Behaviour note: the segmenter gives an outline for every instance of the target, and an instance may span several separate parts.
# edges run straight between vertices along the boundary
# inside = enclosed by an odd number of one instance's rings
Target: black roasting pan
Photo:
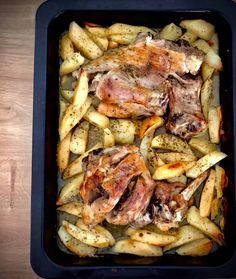
[[[44,3],[39,7],[36,16],[35,51],[34,84],[33,144],[32,171],[31,235],[31,265],[35,272],[42,277],[49,278],[188,278],[221,278],[236,277],[236,211],[235,188],[235,168],[236,106],[236,3],[229,0],[121,0],[80,0],[52,0]],[[214,24],[219,35],[220,45],[220,55],[223,61],[224,69],[220,75],[220,96],[224,117],[224,136],[222,140],[222,149],[228,156],[221,165],[226,169],[229,179],[229,183],[226,193],[228,201],[228,211],[225,230],[226,240],[226,246],[207,256],[198,258],[173,255],[168,255],[158,258],[145,258],[128,255],[123,256],[107,255],[95,258],[81,258],[62,252],[59,248],[57,242],[57,217],[55,204],[57,193],[57,180],[56,149],[58,138],[58,71],[59,67],[58,56],[58,44],[60,34],[68,28],[70,22],[74,20],[80,23],[86,21],[106,25],[117,22],[155,27],[161,27],[170,22],[178,23],[183,19],[193,19],[202,18]]]

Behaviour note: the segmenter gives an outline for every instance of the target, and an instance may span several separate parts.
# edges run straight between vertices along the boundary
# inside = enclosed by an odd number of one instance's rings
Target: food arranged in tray
[[[60,60],[59,139],[57,157],[59,172],[59,192],[57,201],[59,218],[58,236],[67,250],[81,257],[98,255],[106,253],[127,253],[142,256],[161,256],[166,253],[174,253],[187,256],[203,256],[209,254],[220,245],[224,245],[224,228],[227,203],[223,193],[228,183],[225,171],[219,164],[227,155],[220,151],[220,140],[222,133],[222,109],[219,102],[219,71],[223,68],[219,52],[218,36],[213,25],[201,19],[180,21],[179,27],[172,22],[160,29],[116,23],[108,27],[86,22],[80,26],[75,22],[71,22],[68,31],[62,34],[60,41]]]

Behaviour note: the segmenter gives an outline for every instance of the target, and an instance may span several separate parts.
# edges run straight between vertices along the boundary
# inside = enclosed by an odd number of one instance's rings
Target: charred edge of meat
[[[89,202],[89,204],[91,204],[96,200],[101,197],[107,197],[108,195],[106,191],[100,186],[102,185],[98,185],[98,186],[91,191],[90,191],[88,200]]]

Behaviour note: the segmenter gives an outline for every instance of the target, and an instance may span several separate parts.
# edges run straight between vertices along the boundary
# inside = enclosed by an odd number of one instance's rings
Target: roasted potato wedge
[[[167,179],[168,182],[171,183],[180,183],[187,184],[187,177],[185,175],[181,175],[179,176]]]
[[[218,107],[211,107],[209,108],[208,119],[209,134],[210,140],[213,143],[219,144],[220,140],[220,137],[222,132],[221,127],[222,129],[222,111],[220,106],[216,106]]]
[[[149,132],[149,133],[144,136],[140,144],[139,150],[140,148],[140,153],[141,153],[143,157],[145,162],[147,162],[148,158],[149,149],[151,145],[152,140],[154,135],[154,129],[150,131]]]
[[[228,156],[224,153],[219,151],[212,151],[214,152],[209,153],[198,160],[194,166],[186,172],[186,176],[191,178],[195,178],[197,177],[202,173],[220,161],[226,157]]]
[[[60,126],[61,121],[68,106],[68,105],[64,100],[60,99],[59,104],[59,124]]]
[[[97,249],[82,242],[76,239],[69,234],[63,226],[61,226],[58,231],[58,234],[61,241],[68,250],[77,255],[81,257],[92,257],[96,253]]]
[[[218,34],[216,33],[214,33],[210,40],[208,42],[211,47],[215,52],[215,53],[219,54],[219,41]]]
[[[77,176],[76,176],[65,185],[61,190],[59,196],[57,200],[56,205],[63,205],[71,202],[76,200],[77,201],[78,201],[79,191],[80,186],[83,182],[84,176],[84,174],[82,173]]]
[[[135,126],[131,120],[123,119],[110,119],[110,129],[115,138],[115,142],[119,144],[126,144],[124,143],[132,144],[134,141],[135,133],[136,131]]]
[[[137,35],[136,33],[132,34],[118,34],[110,35],[109,38],[112,42],[116,42],[118,44],[128,45],[134,41],[136,39]]]
[[[188,144],[192,147],[194,148],[201,153],[205,155],[214,151],[217,151],[217,146],[214,144],[208,141],[201,138],[192,138],[189,142]]]
[[[213,69],[215,68],[211,66],[204,62],[203,61],[201,68],[201,74],[204,82],[208,79],[210,79],[211,78],[213,74],[215,69]]]
[[[189,243],[182,246],[176,250],[176,253],[183,256],[190,256],[194,257],[199,256],[203,256],[208,255],[211,251],[213,247],[213,243],[210,239],[206,238],[202,238]]]
[[[162,39],[173,41],[176,41],[181,38],[182,32],[181,28],[174,24],[175,23],[171,23],[167,25],[162,29],[161,30],[159,34],[161,40]]]
[[[137,230],[133,233],[130,236],[131,239],[145,243],[157,246],[164,246],[176,241],[177,238],[175,236],[164,234],[160,234],[146,230],[142,229],[138,230]]]
[[[124,239],[126,240],[121,240],[117,241],[113,247],[112,246],[112,251],[116,253],[125,253],[132,254],[145,257],[152,257],[161,256],[163,255],[162,250],[160,247],[137,241],[130,239]]]
[[[67,33],[63,35],[60,41],[60,55],[63,60],[65,60],[70,57],[74,54],[74,49],[73,44],[68,35],[68,33]]]
[[[76,223],[76,226],[83,230],[90,231],[95,234],[99,234],[103,236],[108,239],[110,247],[111,246],[115,244],[115,240],[110,232],[105,228],[99,225],[94,226],[96,227],[90,228],[84,223],[82,219],[78,219]]]
[[[211,169],[210,174],[206,181],[203,189],[201,195],[199,208],[199,212],[201,217],[208,217],[210,214],[211,210],[211,206],[214,194],[215,184],[215,179],[216,175],[215,174],[215,170]]]
[[[90,123],[100,128],[102,128],[104,129],[109,127],[109,118],[106,116],[100,113],[92,106],[91,105],[83,117]]]
[[[70,56],[64,60],[60,66],[59,72],[61,77],[62,76],[68,74],[78,69],[84,62],[84,58],[80,53],[76,52],[71,56]]]
[[[89,32],[98,37],[104,38],[105,37],[106,39],[107,35],[107,29],[103,27],[96,24],[86,22],[85,25],[85,27]]]
[[[177,240],[169,244],[163,248],[163,252],[165,252],[174,248],[178,247],[182,245],[204,237],[204,235],[201,231],[194,227],[190,225],[184,225],[178,229]]]
[[[212,95],[213,87],[213,83],[211,79],[207,79],[204,83],[201,89],[201,102],[203,114],[205,119],[208,120],[209,106]]]
[[[175,162],[174,162],[157,167],[154,174],[153,175],[153,179],[158,180],[168,179],[171,178],[179,176],[186,172],[187,170],[195,164],[195,162],[189,162],[177,161]]]
[[[75,202],[71,202],[63,205],[57,208],[58,211],[64,212],[77,216],[77,217],[81,217],[82,215],[82,210],[83,206],[81,201],[77,201]]]
[[[221,167],[217,165],[215,167],[216,176],[215,179],[215,184],[216,194],[217,198],[221,198],[223,195],[223,191],[224,189],[227,185],[228,181],[227,177],[225,173],[225,170]]]
[[[87,97],[86,101],[85,102],[81,107],[73,105],[74,104],[69,105],[65,112],[63,117],[59,126],[59,132],[60,138],[62,141],[69,132],[70,132],[73,127],[75,127],[82,118],[88,109],[91,104],[91,98]]]
[[[87,73],[83,70],[80,71],[80,76],[78,80],[77,85],[74,90],[74,94],[73,96],[72,103],[74,106],[81,107],[85,102],[88,96],[89,87],[88,84],[88,80]]]
[[[220,205],[221,203],[221,199],[216,197],[216,198],[213,199],[211,205],[211,210],[210,219],[213,220],[215,219],[219,212]]]
[[[115,145],[115,138],[113,134],[112,133],[109,128],[106,128],[103,130],[104,134],[104,148],[106,148],[111,147]]]
[[[62,223],[63,226],[66,230],[71,236],[88,245],[90,245],[94,247],[101,247],[99,248],[109,247],[110,245],[110,240],[105,234],[101,234],[100,232],[89,230],[85,230],[78,227],[64,220]]]
[[[105,37],[100,37],[92,33],[88,30],[85,28],[83,29],[84,31],[88,36],[88,37],[92,39],[102,51],[106,51],[108,47],[108,39]]]
[[[156,116],[152,116],[147,118],[146,118],[142,123],[140,127],[139,134],[140,138],[142,138],[151,131],[156,129],[164,125],[164,119],[162,117]]]
[[[203,39],[199,39],[195,41],[192,43],[192,46],[196,47],[200,50],[204,52],[206,55],[211,48],[209,44],[204,40]]]
[[[86,121],[82,121],[76,128],[73,133],[71,137],[70,146],[70,151],[75,154],[81,154],[85,153],[88,140],[89,127],[89,123]]]
[[[57,164],[60,171],[64,171],[68,165],[69,164],[70,152],[70,148],[71,132],[69,132],[65,138],[61,141],[58,143],[57,150]]]
[[[197,228],[205,234],[210,237],[220,245],[223,245],[224,243],[224,235],[217,226],[216,224],[206,217],[201,217],[198,209],[194,206],[192,206],[188,211],[186,215],[188,223],[193,226]]]
[[[113,35],[125,34],[130,35],[134,34],[136,35],[141,32],[145,32],[145,33],[149,32],[154,35],[155,33],[153,30],[144,26],[137,26],[120,23],[116,23],[107,28],[106,36],[110,37]]]
[[[190,44],[194,42],[197,38],[197,37],[198,36],[193,33],[187,30],[180,38],[181,39],[186,41]]]
[[[178,137],[170,134],[159,134],[161,135],[157,135],[152,141],[151,147],[153,148],[157,148],[161,149],[170,150],[176,152],[184,153],[192,155],[194,155],[190,147],[186,142],[182,140]]]
[[[72,90],[60,90],[60,93],[63,98],[70,103],[72,103],[73,98],[74,94],[74,91]]]
[[[184,153],[174,152],[167,152],[163,153],[157,153],[158,156],[166,163],[170,163],[178,161],[182,161],[186,162],[195,161],[197,160],[197,157],[194,155]]]
[[[205,63],[206,63],[215,69],[219,71],[222,70],[223,66],[220,56],[216,53],[215,52],[214,50],[210,49],[206,55],[204,59]]]
[[[82,166],[82,161],[87,155],[88,157],[89,152],[90,152],[99,148],[101,148],[104,146],[100,143],[96,143],[92,148],[88,150],[72,162],[69,165],[65,170],[63,173],[63,179],[67,179],[73,176],[82,172],[83,171]]]
[[[210,23],[206,22],[205,20],[199,19],[193,19],[191,20],[184,20],[180,22],[180,26],[183,28],[184,28],[201,38],[208,41],[209,40],[210,40],[213,35],[215,31],[215,26]]]
[[[70,23],[69,30],[69,37],[75,46],[86,58],[90,59],[94,59],[102,55],[103,53],[103,51],[94,43],[92,39],[89,38],[89,37],[84,31],[77,23],[73,21],[73,22]]]

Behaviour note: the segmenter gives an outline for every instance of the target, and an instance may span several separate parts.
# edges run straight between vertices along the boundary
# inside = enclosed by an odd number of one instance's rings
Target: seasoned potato
[[[178,161],[182,161],[186,162],[195,161],[197,160],[197,157],[194,155],[184,153],[174,152],[168,152],[164,153],[157,153],[158,156],[166,163],[170,163]]]
[[[104,148],[106,148],[111,147],[115,145],[115,138],[113,134],[112,133],[109,128],[106,128],[103,130],[104,134]]]
[[[205,119],[208,120],[209,106],[210,100],[212,96],[213,84],[212,80],[210,79],[209,79],[205,81],[201,89],[201,102],[203,114]]]
[[[80,53],[76,52],[71,56],[70,56],[64,60],[60,66],[60,71],[59,69],[60,76],[62,76],[71,73],[73,71],[77,70],[84,62],[84,58]]]
[[[58,234],[61,241],[65,246],[65,247],[73,253],[81,257],[87,257],[85,256],[91,257],[95,254],[97,249],[82,242],[76,239],[69,234],[63,226],[61,226],[58,231]]]
[[[88,150],[72,162],[70,164],[65,170],[63,173],[63,179],[67,179],[73,176],[82,172],[83,171],[82,166],[82,161],[87,155],[88,157],[89,152],[90,152],[97,149],[101,148],[104,146],[100,143],[96,143],[92,148]]]
[[[90,123],[100,128],[108,128],[109,126],[109,118],[106,116],[100,113],[96,110],[95,110],[93,106],[90,106],[86,113],[85,113],[83,117]]]
[[[215,167],[216,176],[215,181],[215,186],[217,198],[221,198],[223,195],[223,191],[224,189],[227,185],[227,177],[225,173],[225,170],[221,167],[217,165]]]
[[[71,138],[70,147],[70,151],[74,153],[75,154],[83,154],[86,150],[86,145],[87,147],[89,128],[89,123],[86,121],[82,121],[76,128],[73,133]]]
[[[204,60],[207,64],[211,66],[215,69],[219,71],[222,70],[223,67],[221,59],[219,55],[214,52],[214,50],[210,49],[206,55]]]
[[[207,238],[201,238],[203,239],[196,240],[182,246],[176,250],[176,253],[183,256],[192,256],[192,257],[208,255],[212,249],[213,245],[213,242]]]
[[[217,226],[216,224],[206,217],[201,217],[198,209],[194,206],[192,206],[188,211],[186,217],[187,215],[187,220],[189,224],[197,228],[205,234],[210,237],[220,245],[223,245],[224,243],[224,235]]]
[[[217,33],[214,33],[210,40],[208,42],[211,47],[215,52],[215,53],[219,54],[219,39]]]
[[[157,246],[164,246],[176,241],[177,238],[174,236],[169,235],[165,234],[160,234],[146,230],[142,229],[138,230],[137,230],[133,233],[130,236],[131,239],[145,243],[146,243]]]
[[[74,54],[74,48],[72,42],[68,36],[68,33],[67,33],[63,35],[60,41],[60,55],[63,60],[65,60]]]
[[[204,20],[200,19],[194,19],[192,20],[184,20],[180,22],[180,26],[183,28],[184,28],[193,33],[199,37],[205,40],[210,40],[213,35],[215,31],[214,25],[213,25],[209,23]]]
[[[85,230],[78,227],[64,220],[62,223],[63,226],[66,230],[71,236],[88,245],[90,245],[94,247],[99,247],[101,248],[108,247],[112,244],[110,244],[110,239],[104,234],[102,234],[99,232],[91,230]]]
[[[72,90],[60,90],[60,93],[63,98],[67,101],[71,103],[73,99],[74,93],[74,91]]]
[[[109,41],[108,45],[108,49],[112,49],[117,47],[120,45],[116,42],[114,41]]]
[[[90,59],[94,59],[102,55],[103,53],[101,49],[94,43],[84,31],[77,23],[73,21],[73,22],[70,23],[69,30],[69,37],[75,46],[86,58]]]
[[[214,194],[215,184],[215,179],[216,175],[215,174],[215,170],[211,169],[210,174],[206,181],[203,189],[201,195],[199,208],[199,212],[201,217],[208,217],[210,214],[211,210],[211,206]]]
[[[199,39],[197,40],[196,41],[192,43],[192,46],[196,47],[200,50],[204,52],[206,55],[211,48],[209,44],[204,40],[203,39]]]
[[[213,69],[215,68],[211,66],[204,62],[203,61],[201,68],[201,76],[202,74],[203,81],[207,81],[206,80],[211,78],[213,74],[215,69]]]
[[[61,189],[59,196],[57,200],[56,205],[62,205],[71,202],[75,200],[78,200],[80,184],[81,185],[83,182],[84,177],[83,173],[82,173],[77,176],[76,176]]]
[[[82,215],[82,208],[83,206],[81,201],[77,201],[75,202],[71,202],[63,205],[57,208],[58,211],[64,212],[74,215],[78,217],[81,217]]]
[[[60,99],[59,104],[59,124],[60,126],[61,121],[68,106],[68,105],[64,100]]]
[[[189,141],[189,145],[194,148],[198,151],[205,155],[212,152],[217,150],[217,146],[216,145],[212,143],[207,140],[205,140],[201,138],[193,138]]]
[[[77,85],[74,90],[74,94],[73,96],[72,103],[74,106],[81,107],[85,102],[88,96],[89,87],[88,84],[88,80],[87,73],[83,70],[80,71],[80,76],[78,80]]]
[[[135,130],[135,126],[131,120],[123,119],[110,119],[110,129],[115,138],[115,142],[119,144],[123,144],[127,143],[131,144],[134,142]]]
[[[227,156],[225,153],[218,151],[214,151],[210,153],[209,153],[198,160],[194,166],[186,172],[186,176],[191,178],[195,178],[199,176],[202,173],[217,163],[223,159]]]
[[[193,155],[193,153],[191,149],[187,143],[178,137],[170,134],[159,134],[161,135],[157,135],[152,141],[152,145],[151,143],[152,148],[156,148],[174,151],[177,152],[189,154]]]
[[[59,143],[57,147],[57,162],[58,168],[62,171],[67,167],[69,163],[70,153],[70,144],[71,136],[72,132],[68,133],[66,137],[61,141]]]
[[[78,219],[76,223],[76,226],[84,230],[89,231],[95,234],[99,234],[103,236],[108,239],[110,247],[111,246],[115,244],[115,240],[110,232],[105,228],[99,225],[94,226],[96,227],[91,228],[84,223],[82,219]]]
[[[194,162],[189,162],[178,161],[174,162],[157,167],[157,168],[154,174],[153,175],[153,179],[158,180],[168,179],[171,178],[179,176],[186,172],[189,168],[193,166]]]
[[[140,138],[142,138],[151,131],[156,129],[164,125],[164,119],[162,117],[156,116],[152,116],[147,118],[141,123],[139,134]]]
[[[167,182],[172,183],[180,183],[187,184],[187,177],[184,175],[179,175],[181,176],[177,176],[172,178],[167,179]]]
[[[209,109],[208,118],[209,134],[210,140],[213,144],[214,143],[218,144],[220,141],[222,122],[222,111],[220,106],[216,106],[218,107],[210,107]]]
[[[91,33],[99,37],[103,37],[102,38],[107,36],[107,29],[103,27],[96,24],[86,22],[85,24],[85,28]]]
[[[160,39],[163,39],[172,41],[176,41],[181,38],[182,32],[181,28],[177,26],[173,23],[171,23],[167,25],[159,32]]]
[[[115,23],[108,28],[106,33],[108,37],[112,37],[110,36],[115,35],[125,34],[130,35],[134,34],[136,35],[141,32],[150,32],[151,34],[155,34],[155,32],[149,28],[148,28],[144,26],[137,26],[120,23]]]
[[[221,199],[216,197],[216,198],[213,199],[211,205],[211,210],[210,219],[213,220],[215,219],[219,212],[220,205],[221,203]]]
[[[152,257],[161,256],[163,255],[162,250],[160,247],[137,241],[129,239],[124,239],[126,240],[120,240],[116,242],[112,249],[113,252],[118,253],[125,253],[132,254],[145,257]]]
[[[181,39],[186,41],[190,44],[194,42],[197,38],[197,37],[198,36],[193,33],[187,30],[180,38]]]
[[[141,153],[143,157],[145,162],[147,162],[148,158],[148,154],[154,134],[155,131],[154,130],[150,130],[152,131],[148,131],[150,132],[144,136],[140,144],[139,150],[140,148],[140,153]]]
[[[73,105],[74,104],[69,105],[65,112],[64,116],[63,117],[59,126],[59,132],[60,138],[62,141],[65,137],[71,130],[82,118],[88,109],[91,104],[91,98],[87,97],[86,101],[85,102],[81,107]]]
[[[177,240],[171,243],[164,247],[163,252],[165,252],[174,248],[178,247],[182,245],[204,237],[204,235],[201,231],[194,227],[190,225],[184,225],[178,229],[177,238]]]
[[[95,42],[102,51],[106,51],[108,47],[108,39],[105,37],[100,37],[92,33],[88,30],[85,28],[83,29],[86,34]]]
[[[109,37],[112,42],[116,42],[117,44],[121,44],[128,45],[134,41],[136,39],[137,35],[136,33],[132,34],[118,34],[110,35]]]

